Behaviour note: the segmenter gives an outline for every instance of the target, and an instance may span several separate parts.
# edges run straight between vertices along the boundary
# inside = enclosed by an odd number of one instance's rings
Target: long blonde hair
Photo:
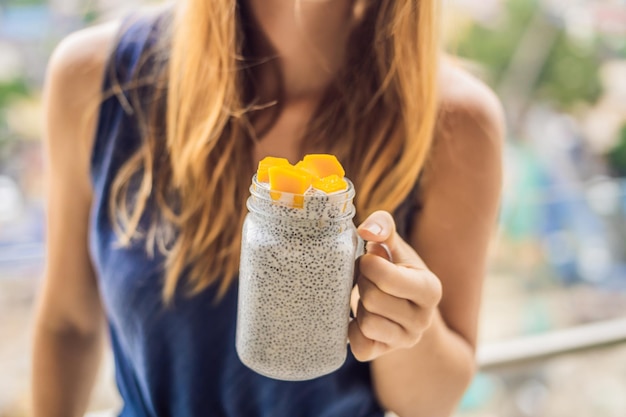
[[[171,301],[183,275],[190,293],[197,293],[211,284],[219,282],[218,297],[224,294],[238,271],[241,233],[249,184],[253,173],[251,117],[255,97],[250,97],[250,71],[246,70],[246,35],[242,21],[246,16],[237,0],[181,0],[177,5],[156,55],[165,58],[153,60],[149,82],[152,86],[149,108],[141,110],[138,97],[135,107],[141,127],[142,145],[118,172],[111,191],[110,210],[113,224],[122,244],[128,244],[134,239],[143,238],[152,254],[156,248],[165,255],[164,300]],[[357,190],[356,206],[359,220],[378,209],[394,211],[412,190],[429,153],[438,112],[437,79],[439,56],[439,0],[367,0],[368,4],[361,22],[352,35],[346,67],[330,88],[309,125],[305,146],[336,154],[344,165]],[[146,210],[153,203],[157,210]]]

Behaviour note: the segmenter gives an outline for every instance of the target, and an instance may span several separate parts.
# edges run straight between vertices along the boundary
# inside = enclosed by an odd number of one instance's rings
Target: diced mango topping
[[[320,179],[334,174],[342,178],[345,176],[345,172],[342,166],[334,155],[326,154],[310,154],[305,156],[302,162],[302,167],[307,170],[315,173]]]
[[[284,158],[274,157],[269,156],[262,159],[259,163],[257,173],[257,180],[260,182],[269,182],[268,168],[275,166],[291,166],[288,160]]]
[[[302,161],[298,161],[300,162],[296,163],[295,167],[303,170],[309,173],[313,178],[315,180],[320,178],[316,170],[313,169]]]
[[[309,173],[301,169],[291,166],[271,166],[268,170],[270,190],[274,191],[291,193],[300,195],[304,194],[311,185],[313,178]],[[280,198],[280,193],[271,193],[272,198],[276,200]]]
[[[348,184],[344,177],[345,171],[335,156],[327,154],[310,154],[293,166],[285,158],[267,157],[260,161],[257,172],[257,181],[269,183],[270,195],[273,200],[281,200],[284,193],[294,194],[294,207],[303,207],[304,201],[304,195],[311,186],[316,189],[327,193],[331,193],[348,189]]]
[[[323,191],[327,193],[331,193],[347,189],[348,185],[346,181],[342,178],[335,174],[333,174],[313,181],[312,186],[317,189]]]

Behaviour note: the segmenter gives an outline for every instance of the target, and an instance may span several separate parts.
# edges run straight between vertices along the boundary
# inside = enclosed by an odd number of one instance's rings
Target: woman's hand
[[[349,339],[353,354],[359,361],[369,361],[395,349],[412,347],[419,342],[423,334],[430,326],[442,294],[441,282],[427,267],[415,251],[397,234],[393,217],[386,211],[377,211],[369,216],[358,228],[359,235],[367,242],[366,253],[359,258],[356,279],[356,286],[353,292],[351,305],[356,317],[349,325]]]

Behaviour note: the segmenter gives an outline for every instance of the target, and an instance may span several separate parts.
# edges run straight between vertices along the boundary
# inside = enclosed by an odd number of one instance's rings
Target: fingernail
[[[369,223],[371,224],[364,224],[366,225],[362,226],[362,229],[367,231],[375,235],[379,235],[382,231],[383,230],[381,226],[379,224],[373,223]]]

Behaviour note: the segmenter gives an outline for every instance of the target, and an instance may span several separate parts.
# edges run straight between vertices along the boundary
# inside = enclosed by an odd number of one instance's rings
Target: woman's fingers
[[[368,252],[359,259],[359,272],[376,284],[382,291],[399,298],[406,298],[424,307],[432,307],[440,301],[442,291],[440,281],[427,267],[414,249],[397,234],[393,217],[387,211],[377,211],[372,214],[359,226],[358,230],[361,237],[368,241],[367,248]]]
[[[411,327],[414,327],[419,318],[420,309],[414,304],[406,299],[396,297],[388,294],[379,289],[374,283],[362,275],[358,281],[359,300],[366,311],[385,317],[401,326],[407,333]]]
[[[415,345],[429,326],[434,313],[442,295],[441,282],[427,267],[415,251],[397,234],[392,216],[384,211],[378,211],[369,216],[358,229],[360,236],[367,241],[367,253],[359,258],[355,277],[356,285],[351,296],[351,308],[356,317],[349,325],[349,335],[351,348],[356,358],[362,361],[371,360],[391,350]]]
[[[405,330],[399,324],[392,321],[387,318],[368,311],[364,308],[362,303],[359,303],[357,310],[356,320],[362,334],[367,338],[374,341],[380,342],[386,345],[399,346],[404,344],[405,339],[407,339]]]
[[[366,254],[361,257],[359,262],[360,274],[368,279],[376,285],[379,289],[388,294],[398,298],[407,299],[422,307],[428,308],[438,304],[441,298],[442,289],[440,281],[432,272],[427,269],[416,269],[394,264],[378,256],[370,254]]]
[[[361,276],[358,281],[358,285],[355,289],[355,294],[360,295],[359,299],[352,299],[356,304],[356,318],[350,323],[349,334],[351,348],[356,358],[363,361],[373,359],[394,349],[413,346],[421,337],[423,329],[427,327],[430,320],[429,310],[422,309],[405,299],[399,299],[383,292],[373,283],[366,278]]]
[[[367,338],[362,332],[356,319],[354,320],[349,325],[348,335],[352,352],[356,359],[363,362],[372,360],[389,351],[388,346],[383,343]]]
[[[376,211],[369,216],[357,229],[359,234],[364,240],[368,241],[368,247],[371,247],[370,243],[375,243],[382,244],[386,250],[387,256],[383,256],[388,260],[396,264],[417,268],[426,268],[425,264],[409,244],[408,244],[397,234],[395,223],[391,214],[385,211]]]

